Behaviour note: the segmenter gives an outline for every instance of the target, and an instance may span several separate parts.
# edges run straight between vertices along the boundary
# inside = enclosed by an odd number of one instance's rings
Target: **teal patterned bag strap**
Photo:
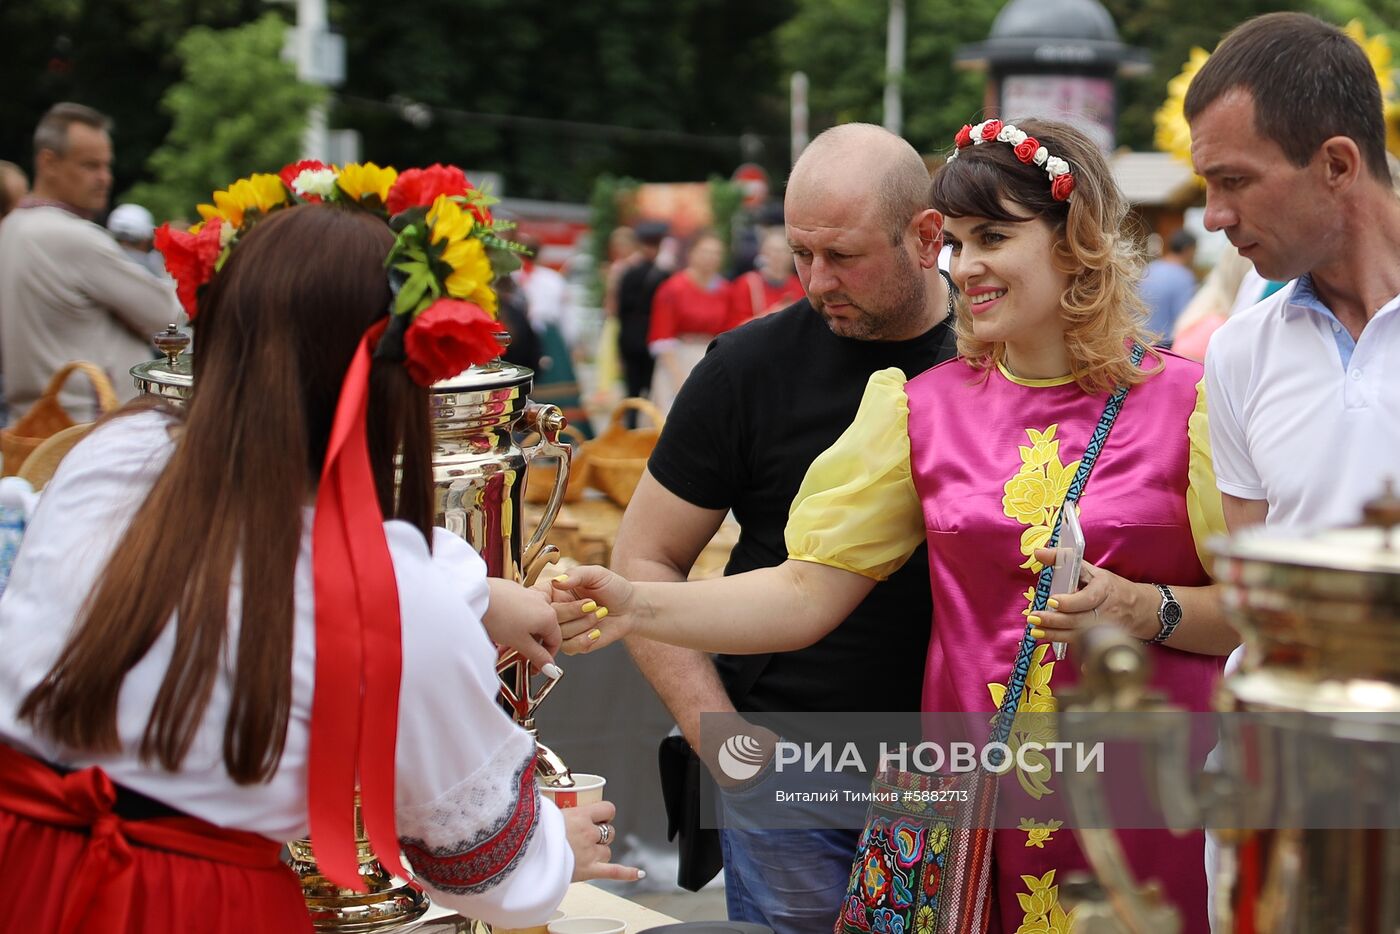
[[[1064,509],[1079,499],[1129,390],[1128,386],[1120,386],[1109,398],[1068,490],[1061,508],[1057,513],[1051,535],[1045,547],[1055,547],[1058,541]],[[1032,625],[1027,622],[1003,700],[996,717],[991,734],[991,742],[1004,744],[1009,736],[1024,688],[1036,643],[1031,634]],[[1037,613],[1047,605],[1054,570],[1053,566],[1044,566],[1038,578],[1031,613]],[[1145,354],[1145,346],[1135,343],[1130,359],[1135,367],[1140,364]]]

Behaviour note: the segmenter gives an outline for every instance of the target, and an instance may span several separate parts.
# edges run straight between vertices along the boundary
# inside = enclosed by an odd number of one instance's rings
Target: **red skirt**
[[[93,767],[64,775],[0,742],[0,896],[8,907],[0,915],[0,933],[121,934],[198,931],[202,934],[245,934],[252,931],[310,933],[312,928],[295,874],[279,860],[280,844],[255,834],[227,829],[187,816],[126,820],[113,811],[116,789],[102,770]]]

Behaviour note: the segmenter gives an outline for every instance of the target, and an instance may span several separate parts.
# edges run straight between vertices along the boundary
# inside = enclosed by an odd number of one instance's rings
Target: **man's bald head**
[[[872,204],[878,212],[876,220],[888,233],[891,243],[899,243],[914,216],[926,208],[929,174],[923,160],[906,140],[874,124],[850,123],[830,128],[812,140],[794,165],[787,184],[786,199],[788,205],[806,198],[824,198],[836,191]]]

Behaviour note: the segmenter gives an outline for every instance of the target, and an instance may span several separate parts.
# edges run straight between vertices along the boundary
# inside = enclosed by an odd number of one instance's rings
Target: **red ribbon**
[[[89,829],[89,840],[76,870],[64,887],[62,911],[58,934],[91,934],[128,929],[136,885],[133,844],[250,868],[280,868],[279,844],[251,832],[224,829],[192,817],[173,817],[128,821],[113,813],[117,790],[107,775],[97,766],[61,775],[48,765],[0,743],[0,808],[33,821],[69,829]]]
[[[374,851],[388,872],[405,877],[395,825],[395,757],[401,659],[401,640],[398,592],[368,453],[366,423],[371,352],[387,325],[387,318],[370,328],[361,340],[343,382],[317,496],[313,534],[316,651],[309,762],[309,830],[320,872],[339,885],[365,892],[356,855],[353,810],[357,777],[365,830]]]

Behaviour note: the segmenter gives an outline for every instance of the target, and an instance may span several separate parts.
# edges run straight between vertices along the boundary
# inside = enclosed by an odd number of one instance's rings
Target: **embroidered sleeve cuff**
[[[535,831],[540,808],[540,796],[534,777],[535,745],[528,735],[518,731],[481,769],[428,804],[398,810],[399,839],[414,870],[428,885],[459,896],[479,894],[500,884],[522,858]]]

